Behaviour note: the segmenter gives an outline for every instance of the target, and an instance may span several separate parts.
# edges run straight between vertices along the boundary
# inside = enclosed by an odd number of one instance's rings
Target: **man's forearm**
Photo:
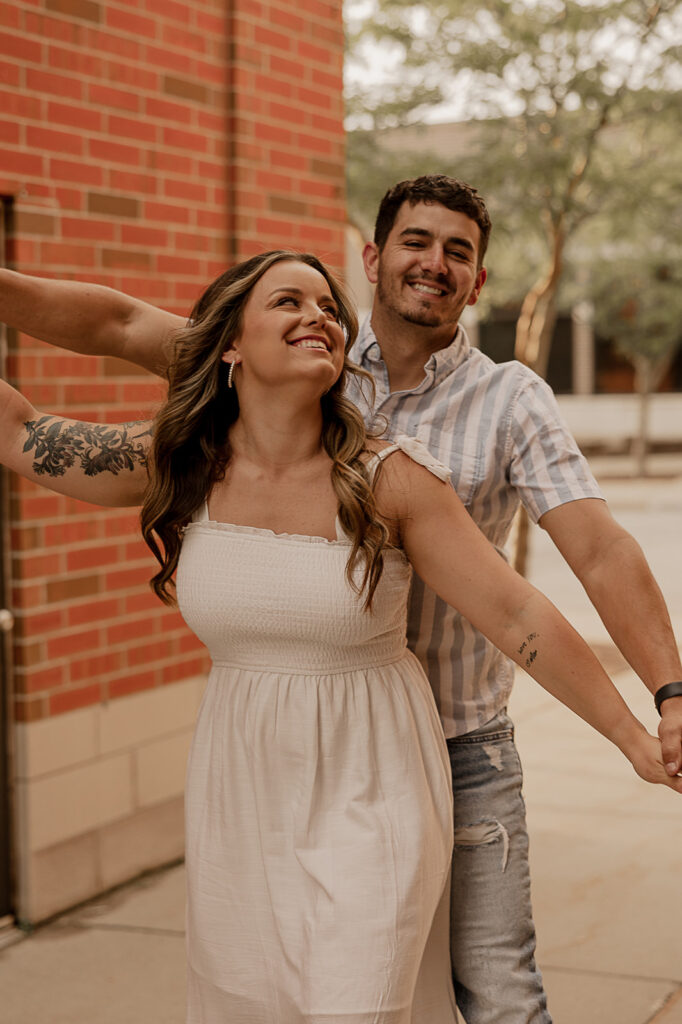
[[[621,537],[608,546],[594,566],[581,576],[581,581],[613,640],[629,663],[652,693],[668,682],[682,679],[682,663],[665,601],[637,542],[624,532]]]
[[[0,268],[0,320],[25,333],[59,347],[84,354],[114,356],[131,361],[159,375],[165,375],[171,349],[170,340],[174,331],[184,323],[183,319],[119,292],[99,285],[34,277]]]

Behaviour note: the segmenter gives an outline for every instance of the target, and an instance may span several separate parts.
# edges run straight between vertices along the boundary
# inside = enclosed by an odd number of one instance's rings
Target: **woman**
[[[182,615],[211,651],[213,665],[196,728],[187,779],[188,1021],[192,1024],[454,1024],[447,935],[448,877],[452,842],[451,795],[445,743],[427,680],[405,642],[405,612],[411,569],[553,693],[620,747],[642,777],[681,789],[682,780],[669,780],[659,759],[659,743],[634,719],[587,647],[548,601],[511,570],[475,527],[447,481],[448,473],[410,438],[391,445],[367,439],[360,415],[343,395],[347,375],[360,373],[344,357],[356,330],[355,316],[339,285],[316,258],[277,251],[253,258],[227,272],[202,296],[178,342],[167,401],[156,419],[152,443],[148,423],[105,427],[39,415],[20,395],[4,384],[0,452],[6,465],[63,493],[107,505],[143,502],[142,532],[161,565],[151,584],[162,600],[171,601],[174,572]]]

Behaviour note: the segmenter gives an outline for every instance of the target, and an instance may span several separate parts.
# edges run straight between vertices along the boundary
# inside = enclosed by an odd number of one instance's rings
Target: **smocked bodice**
[[[399,658],[406,648],[406,612],[411,570],[403,553],[393,548],[385,552],[383,573],[375,594],[371,614],[364,612],[364,602],[346,581],[345,569],[351,546],[347,540],[328,541],[323,538],[275,534],[268,530],[200,520],[186,526],[177,577],[178,602],[185,620],[209,650],[214,663],[279,672],[332,673],[388,663]]]

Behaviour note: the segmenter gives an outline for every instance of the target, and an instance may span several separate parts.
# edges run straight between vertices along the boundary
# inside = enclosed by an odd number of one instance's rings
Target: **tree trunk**
[[[525,296],[516,327],[514,356],[545,379],[551,350],[551,344],[557,317],[556,306],[556,297],[562,269],[565,237],[563,227],[559,224],[552,227],[552,264],[546,277],[535,284]],[[530,539],[530,525],[525,507],[520,506],[515,521],[512,565],[521,576],[526,576]]]
[[[673,359],[675,349],[656,359],[642,355],[633,355],[632,360],[635,371],[635,387],[639,397],[638,410],[638,427],[636,435],[632,439],[631,451],[635,460],[635,476],[640,477],[646,477],[648,468],[647,461],[649,446],[649,437],[651,396],[658,388]]]

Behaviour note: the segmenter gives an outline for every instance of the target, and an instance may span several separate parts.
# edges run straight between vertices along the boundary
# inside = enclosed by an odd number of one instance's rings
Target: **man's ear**
[[[376,284],[378,279],[379,250],[374,242],[369,242],[364,245],[362,255],[363,263],[366,275],[370,283]]]
[[[474,305],[478,300],[482,288],[487,278],[487,270],[483,266],[478,272],[475,281],[474,286],[467,300],[467,305]]]

